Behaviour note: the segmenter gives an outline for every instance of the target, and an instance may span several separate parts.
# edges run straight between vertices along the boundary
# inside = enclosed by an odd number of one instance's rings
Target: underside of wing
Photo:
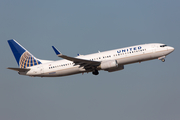
[[[101,62],[95,61],[93,61],[82,59],[71,57],[64,55],[60,54],[62,55],[57,55],[60,57],[66,59],[70,61],[72,61],[76,64],[74,65],[80,65],[80,67],[84,67],[86,70],[90,69],[94,69],[95,68],[101,64]]]
[[[60,55],[57,56],[65,59],[66,59],[70,61],[73,61],[75,63],[81,63],[94,65],[98,65],[101,63],[97,61],[92,61],[84,59],[77,58],[71,57],[64,55],[60,54]]]

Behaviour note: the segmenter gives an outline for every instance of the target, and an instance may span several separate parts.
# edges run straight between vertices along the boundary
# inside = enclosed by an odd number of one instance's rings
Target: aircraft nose
[[[172,52],[174,51],[174,48],[172,47],[167,48]]]

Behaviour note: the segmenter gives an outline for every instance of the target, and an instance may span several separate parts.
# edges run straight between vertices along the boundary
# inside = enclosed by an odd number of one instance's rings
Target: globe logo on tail
[[[19,67],[21,68],[25,68],[33,66],[40,64],[42,63],[38,60],[32,55],[27,51],[23,53],[19,61]]]

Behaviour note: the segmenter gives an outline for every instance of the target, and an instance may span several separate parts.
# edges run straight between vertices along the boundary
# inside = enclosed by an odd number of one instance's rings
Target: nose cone
[[[168,49],[171,53],[172,51],[173,53],[174,49],[173,47],[169,47]]]

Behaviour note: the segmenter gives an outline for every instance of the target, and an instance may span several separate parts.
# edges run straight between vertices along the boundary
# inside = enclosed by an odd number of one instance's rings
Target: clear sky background
[[[71,0],[67,1],[57,0],[53,0],[49,1],[45,0],[0,0],[0,53],[1,57],[0,68],[0,119],[3,120],[180,120],[180,55],[180,0],[116,0]],[[158,60],[154,60],[136,64],[126,65],[124,70],[110,73],[101,70],[99,75],[95,76],[90,73],[82,75],[80,74],[66,77],[48,78],[33,78],[26,76],[19,76],[17,72],[5,69],[8,67],[18,67],[14,57],[6,40],[14,38],[35,56],[40,59],[59,60],[50,46],[54,45],[64,54],[75,57],[78,53],[83,54],[87,54],[108,50],[135,45],[147,43],[163,43],[175,48],[175,51],[169,55],[164,63]]]

